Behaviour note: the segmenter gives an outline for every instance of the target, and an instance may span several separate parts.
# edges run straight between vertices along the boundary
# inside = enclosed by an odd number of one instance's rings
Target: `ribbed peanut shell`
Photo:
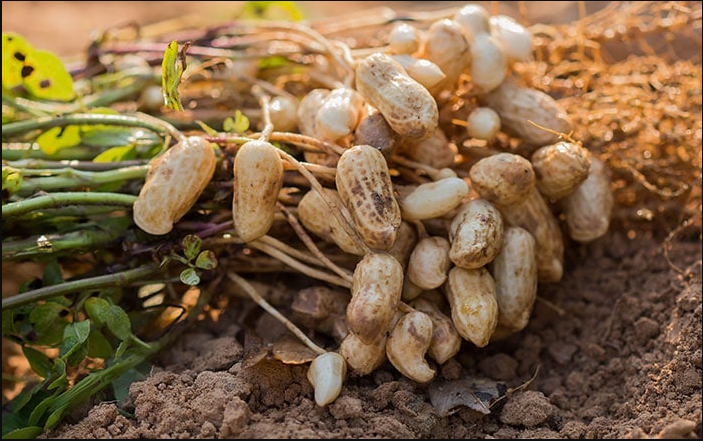
[[[560,199],[572,193],[588,176],[591,164],[590,155],[588,150],[577,144],[569,142],[562,141],[555,144],[541,147],[532,154],[531,161],[535,173],[537,189],[546,197],[556,200]]]
[[[392,329],[386,341],[386,354],[390,362],[401,374],[414,381],[422,384],[431,381],[437,372],[430,367],[425,358],[425,354],[429,348],[432,338],[433,323],[428,314],[418,311],[412,311],[402,316]]]
[[[518,203],[526,198],[535,186],[535,175],[530,161],[519,155],[511,153],[500,153],[480,159],[472,166],[469,173],[472,188],[484,198],[502,205],[508,205]]]
[[[500,115],[502,130],[519,138],[525,143],[540,146],[556,143],[559,139],[558,133],[569,134],[572,130],[572,122],[560,105],[549,95],[539,90],[519,86],[512,79],[505,79],[498,87],[482,97],[485,105],[494,109]]]
[[[213,149],[207,141],[201,137],[191,136],[175,145],[151,162],[148,174],[137,198],[133,205],[133,218],[138,227],[151,234],[162,235],[171,231],[174,223],[181,219],[194,204],[213,176],[216,164],[216,157]]]
[[[499,311],[498,324],[515,332],[520,331],[528,324],[537,294],[538,280],[536,241],[528,231],[519,227],[506,227],[502,250],[498,254],[491,265],[492,273],[496,287],[496,295]]]
[[[485,268],[469,269],[455,267],[450,271],[446,285],[446,293],[450,306],[452,320],[457,330],[462,337],[479,347],[484,347],[488,344],[497,324],[498,316],[498,303],[497,305],[495,283],[490,273]]]
[[[569,234],[572,239],[584,243],[592,241],[604,235],[608,230],[614,201],[611,186],[611,180],[605,164],[599,159],[594,157],[591,161],[590,172],[586,180],[577,187],[572,194],[563,199],[563,209],[565,214]]]
[[[465,203],[462,208],[452,221],[449,233],[449,239],[451,246],[449,253],[449,257],[454,264],[460,267],[470,269],[480,268],[493,260],[500,250],[503,242],[504,226],[503,217],[498,209],[485,199],[478,198]]]
[[[346,314],[350,330],[364,343],[369,344],[375,341],[386,332],[395,312],[397,304],[400,299],[403,285],[403,269],[399,262],[388,253],[369,253],[358,263],[354,271],[351,290],[352,298],[347,307]]]
[[[240,147],[236,154],[234,162],[233,197],[232,210],[235,230],[240,238],[245,242],[256,240],[268,232],[273,223],[275,215],[275,206],[283,181],[283,163],[275,147],[268,142],[255,140],[247,142]]]
[[[335,179],[338,192],[342,200],[351,213],[353,218],[356,230],[370,248],[381,250],[389,250],[394,245],[401,222],[401,215],[399,206],[393,194],[393,189],[388,166],[384,157],[378,150],[371,146],[365,145],[358,145],[344,151],[339,160]]]
[[[318,191],[311,189],[301,199],[298,205],[297,213],[300,220],[307,230],[327,241],[334,243],[345,252],[356,255],[363,255],[365,252],[356,243],[352,237],[348,234],[340,223],[336,216],[330,214],[329,209],[327,205]],[[329,188],[322,188],[322,193],[327,200],[335,200],[341,207],[342,201],[337,191]]]
[[[427,89],[408,75],[399,63],[387,55],[380,52],[376,52],[361,60],[356,67],[356,88],[367,101],[379,110],[393,130],[403,137],[421,139],[430,138],[437,128],[439,116],[436,102]]]
[[[368,344],[363,342],[353,333],[349,333],[342,342],[339,349],[340,354],[344,357],[347,363],[352,370],[359,375],[367,375],[383,364],[386,360],[386,336],[384,332],[378,339]]]

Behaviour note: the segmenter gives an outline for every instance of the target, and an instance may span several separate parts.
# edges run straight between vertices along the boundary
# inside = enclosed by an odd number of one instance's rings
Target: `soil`
[[[271,344],[287,331],[246,299],[235,299],[222,315],[201,320],[174,345],[153,361],[152,371],[144,380],[131,384],[127,400],[88,404],[72,413],[60,427],[40,437],[50,439],[117,438],[452,438],[556,438],[702,438],[702,354],[701,231],[685,231],[669,240],[660,232],[630,230],[616,221],[607,236],[586,245],[567,242],[564,278],[557,284],[540,284],[537,301],[529,325],[519,333],[479,349],[465,342],[460,354],[440,367],[437,380],[424,386],[409,381],[388,364],[364,377],[348,375],[339,398],[327,407],[317,407],[306,375],[308,364],[286,364],[270,356]],[[461,380],[488,385],[496,392],[483,412],[461,404],[444,412],[432,398],[436,384],[455,385]],[[284,315],[296,282],[283,273],[276,280],[268,279],[269,286],[276,287],[275,299]],[[6,5],[3,1],[3,29],[6,30]]]

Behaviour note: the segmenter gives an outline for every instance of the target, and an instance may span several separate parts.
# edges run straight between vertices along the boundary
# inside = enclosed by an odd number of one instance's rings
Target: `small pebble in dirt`
[[[362,402],[358,398],[347,396],[339,396],[334,402],[330,404],[328,408],[333,417],[339,420],[344,420],[352,418],[357,418],[362,416],[363,412]]]
[[[516,370],[518,366],[518,362],[512,357],[503,353],[498,353],[480,361],[479,366],[480,369],[483,374],[495,380],[507,381],[513,379],[516,374]]]
[[[515,426],[535,427],[545,422],[554,413],[554,408],[542,392],[536,391],[525,391],[511,396],[506,403],[501,411],[500,418],[501,422]]]

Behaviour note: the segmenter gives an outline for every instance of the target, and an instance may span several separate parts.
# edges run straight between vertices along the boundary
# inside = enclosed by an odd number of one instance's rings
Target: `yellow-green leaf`
[[[48,51],[40,50],[36,50],[29,53],[24,61],[24,65],[21,70],[21,75],[23,79],[23,83],[28,92],[37,98],[51,100],[68,101],[74,98],[75,94],[73,87],[73,80],[61,61],[56,55]]]
[[[187,66],[185,54],[190,43],[186,42],[179,52],[177,40],[173,40],[167,47],[164,53],[162,64],[162,91],[164,98],[164,102],[167,107],[174,110],[182,111],[183,109],[178,90],[178,86],[181,80],[181,77]]]
[[[241,13],[241,18],[251,19],[282,20],[297,21],[302,20],[304,16],[294,1],[247,1]]]
[[[2,86],[9,89],[22,85],[23,80],[21,73],[26,58],[33,50],[32,45],[26,41],[23,37],[16,33],[12,32],[2,32]]]
[[[238,109],[235,112],[234,118],[230,117],[225,118],[223,122],[223,128],[226,132],[235,133],[245,133],[249,129],[250,125],[249,119]]]
[[[53,155],[63,148],[75,146],[79,144],[81,139],[79,126],[68,126],[64,127],[54,127],[44,132],[35,139],[41,151],[48,155]]]

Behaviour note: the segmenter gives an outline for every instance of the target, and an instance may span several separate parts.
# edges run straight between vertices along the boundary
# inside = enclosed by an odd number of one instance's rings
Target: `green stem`
[[[74,170],[93,171],[105,171],[118,169],[126,167],[140,166],[146,164],[149,160],[132,160],[109,162],[78,161],[74,160],[56,160],[34,159],[22,159],[13,161],[5,161],[4,165],[15,168],[22,169],[25,176],[29,175],[28,170],[33,170],[47,169],[53,172],[59,169],[70,167]]]
[[[15,241],[2,242],[2,261],[6,260],[36,258],[47,255],[54,255],[68,251],[79,252],[84,252],[103,247],[113,242],[119,235],[119,231],[108,230],[81,229],[83,230],[62,234],[58,234],[35,236]]]
[[[3,138],[7,138],[26,133],[33,130],[44,130],[56,127],[62,127],[72,125],[109,125],[144,128],[159,134],[166,132],[170,134],[179,141],[183,136],[176,128],[169,124],[156,118],[143,114],[136,116],[105,114],[67,114],[63,115],[46,117],[3,124],[2,131]]]
[[[85,290],[94,290],[109,287],[119,287],[155,274],[158,270],[158,266],[154,264],[149,264],[137,268],[117,273],[66,282],[56,285],[49,286],[26,292],[2,299],[2,311],[41,300]]]
[[[37,143],[22,143],[13,142],[2,144],[2,157],[3,161],[13,161],[31,159],[47,159],[86,160],[90,160],[95,157],[96,153],[94,148],[86,146],[75,146],[62,148],[57,154],[50,156],[43,152],[39,147]]]
[[[16,216],[36,210],[58,207],[75,204],[82,205],[107,205],[126,206],[131,207],[136,200],[138,196],[117,193],[97,192],[59,192],[6,204],[2,206],[2,217]]]
[[[70,168],[51,170],[56,176],[40,177],[27,179],[23,180],[18,191],[19,195],[27,195],[32,194],[39,190],[48,191],[85,186],[96,186],[118,181],[144,178],[148,171],[148,165],[130,167],[109,171],[98,172],[82,171]],[[37,174],[40,170],[29,172]]]

